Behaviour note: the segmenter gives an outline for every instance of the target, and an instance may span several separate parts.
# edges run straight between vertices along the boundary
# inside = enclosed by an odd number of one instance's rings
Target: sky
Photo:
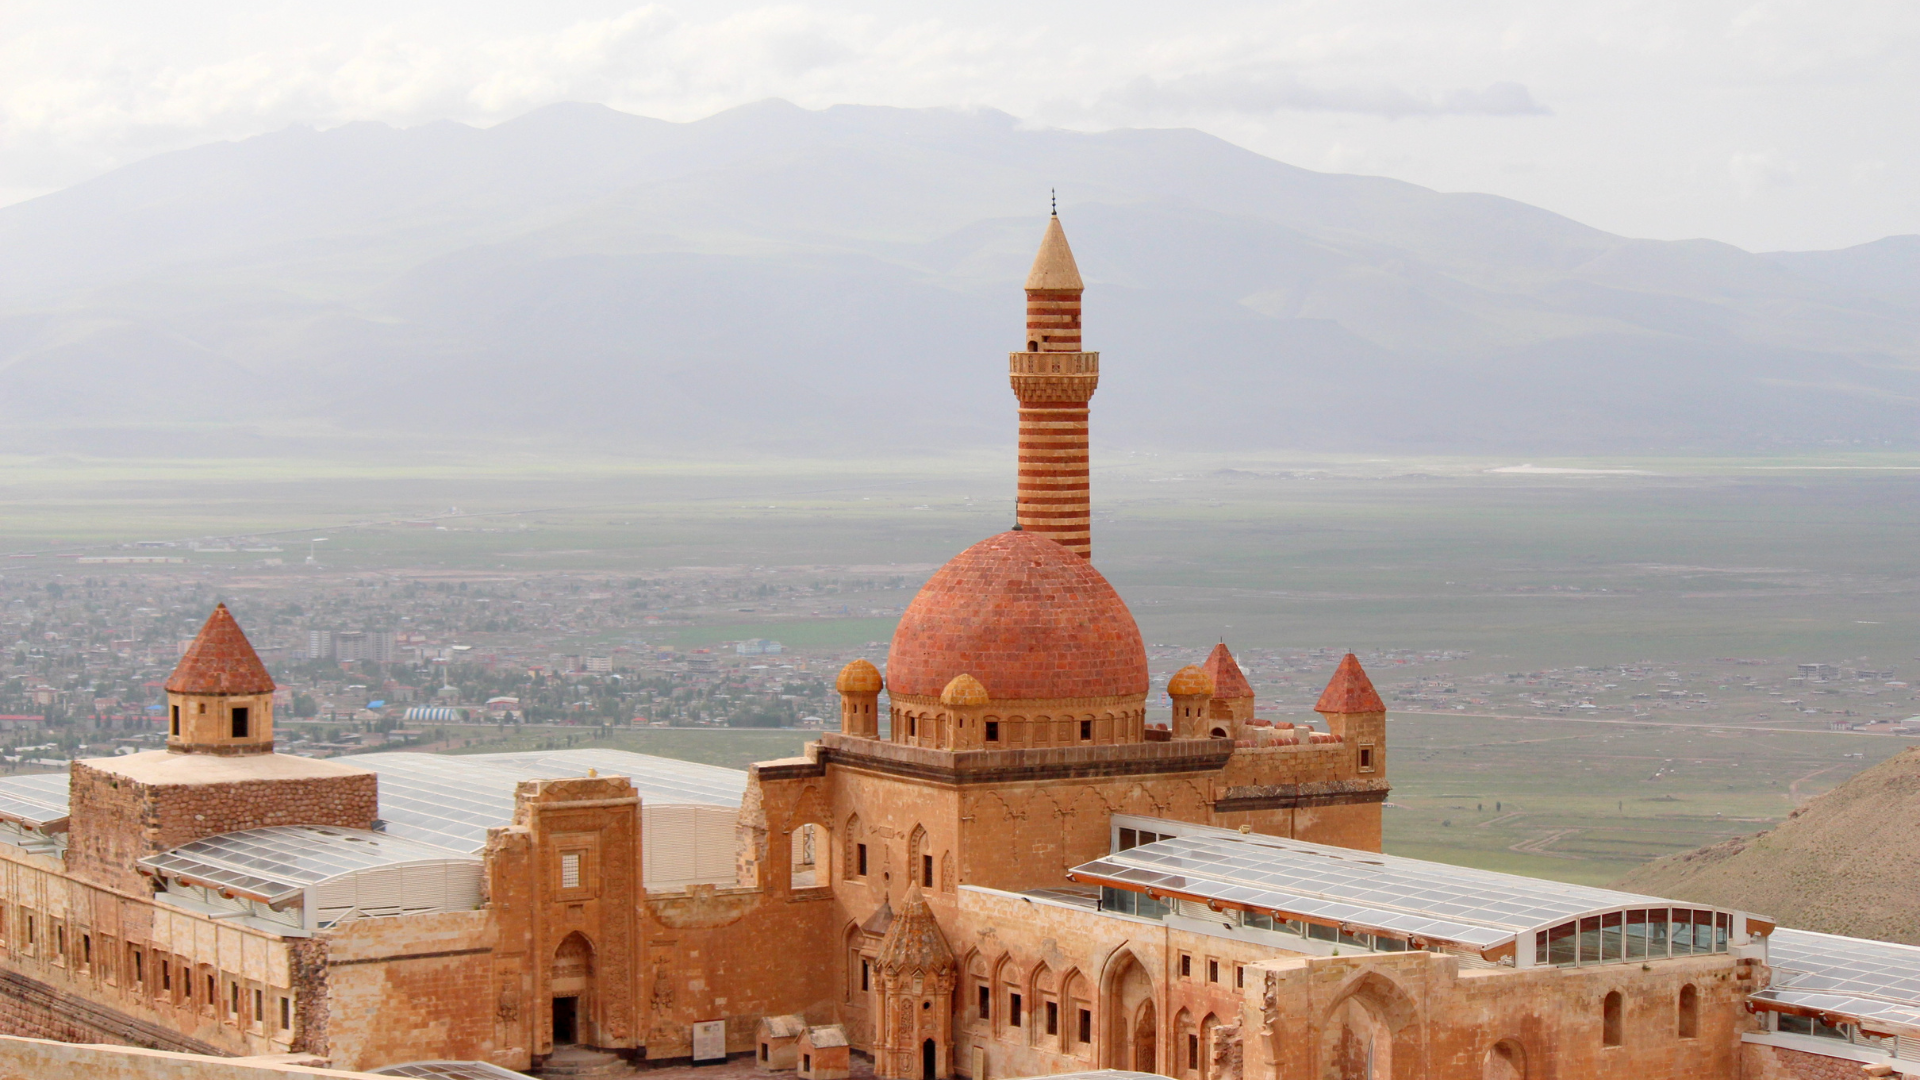
[[[622,0],[307,2],[8,0],[0,4],[0,204],[22,201],[159,152],[303,125],[324,128],[366,119],[404,127],[444,119],[486,126],[556,101],[586,101],[680,122],[774,96],[814,109],[836,104],[999,108],[1035,125],[1073,128],[1194,127],[1303,168],[1390,176],[1446,191],[1481,191],[1512,197],[1622,235],[1667,239],[1709,237],[1753,250],[1837,248],[1920,229],[1920,4],[1912,0],[1687,0],[1588,2],[1417,0],[1265,0],[1261,2],[923,2],[710,0],[637,4]]]

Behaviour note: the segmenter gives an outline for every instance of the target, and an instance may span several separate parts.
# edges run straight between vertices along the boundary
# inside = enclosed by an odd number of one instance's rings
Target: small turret
[[[274,746],[272,704],[275,683],[225,605],[218,604],[164,685],[168,696],[168,750],[172,752],[231,755],[271,753]]]
[[[852,661],[843,668],[836,680],[836,688],[841,698],[841,730],[843,734],[865,738],[877,738],[878,709],[877,696],[883,685],[882,675],[872,663],[863,658]]]
[[[1348,653],[1341,661],[1314,709],[1327,720],[1330,732],[1341,739],[1352,755],[1353,768],[1360,774],[1385,775],[1385,705],[1354,654]]]
[[[1223,641],[1216,645],[1202,666],[1213,680],[1214,690],[1209,703],[1209,719],[1230,738],[1243,738],[1245,724],[1255,718],[1255,692]]]
[[[1213,677],[1200,665],[1188,665],[1175,673],[1168,682],[1167,691],[1172,703],[1171,720],[1172,737],[1176,739],[1212,738],[1212,726],[1209,719],[1209,703],[1215,689]]]

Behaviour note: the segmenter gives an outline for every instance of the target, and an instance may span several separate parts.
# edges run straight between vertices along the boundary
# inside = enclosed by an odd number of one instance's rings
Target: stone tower
[[[65,856],[68,870],[88,880],[141,895],[151,887],[136,870],[137,859],[209,836],[271,826],[311,825],[370,830],[377,816],[377,774],[346,763],[274,754],[272,712],[273,680],[229,611],[222,605],[216,607],[165,683],[168,699],[167,749],[104,758],[75,760],[70,767],[70,842]]]
[[[1090,503],[1088,429],[1089,401],[1098,385],[1098,353],[1083,351],[1081,333],[1082,280],[1057,215],[1051,217],[1025,286],[1027,305],[1025,350],[1010,354],[1010,380],[1019,404],[1018,487],[1016,517],[1019,528],[1052,539],[1085,558],[1090,558]]]
[[[274,746],[272,707],[274,682],[224,603],[217,605],[165,684],[168,700],[168,750],[177,753],[201,753],[230,755],[271,753]]]
[[[1341,660],[1333,677],[1314,708],[1326,721],[1331,733],[1340,738],[1352,756],[1351,763],[1354,772],[1365,777],[1384,777],[1386,769],[1385,755],[1386,733],[1384,728],[1386,707],[1354,654],[1348,653]]]

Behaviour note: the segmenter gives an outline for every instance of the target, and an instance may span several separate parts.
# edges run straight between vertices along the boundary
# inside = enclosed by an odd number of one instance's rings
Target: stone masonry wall
[[[377,1080],[369,1075],[249,1059],[223,1059],[129,1047],[80,1045],[36,1039],[0,1036],[0,1080],[40,1080],[57,1077],[66,1080],[330,1080]]]
[[[377,776],[372,773],[296,779],[282,778],[221,783],[148,785],[76,762],[72,768],[69,866],[78,876],[131,891],[146,888],[133,865],[138,858],[211,835],[275,825],[324,825],[368,829],[377,815]]]

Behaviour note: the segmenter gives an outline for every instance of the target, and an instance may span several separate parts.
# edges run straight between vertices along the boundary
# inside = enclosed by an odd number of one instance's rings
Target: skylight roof
[[[1920,947],[1781,928],[1770,937],[1768,962],[1773,971],[1771,985],[1753,997],[1793,1008],[1920,1028]]]
[[[138,866],[160,875],[226,891],[273,905],[302,893],[304,889],[365,870],[416,863],[479,863],[476,858],[440,847],[365,830],[308,826],[275,826],[211,836],[138,860]]]
[[[1596,912],[1641,906],[1664,907],[1671,902],[1632,894],[1293,840],[1169,822],[1167,830],[1181,833],[1080,865],[1069,873],[1076,881],[1176,896],[1411,937],[1450,942],[1485,950],[1512,942],[1519,935]]]
[[[0,819],[15,820],[32,829],[67,818],[69,810],[69,773],[61,772],[0,778]]]
[[[591,769],[600,775],[630,777],[643,803],[650,805],[705,805],[737,807],[745,794],[746,772],[610,749],[569,750],[505,754],[441,755],[402,752],[355,755],[349,761],[379,774],[379,812],[387,833],[466,852],[477,852],[484,847],[488,828],[512,823],[515,790],[520,781],[586,776]]]

